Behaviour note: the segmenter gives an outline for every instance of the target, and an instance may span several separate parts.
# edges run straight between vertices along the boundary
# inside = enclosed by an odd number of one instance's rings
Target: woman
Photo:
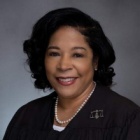
[[[8,127],[3,140],[133,140],[140,140],[140,111],[139,107],[127,99],[114,92],[109,88],[112,84],[112,79],[115,74],[114,69],[110,66],[114,63],[115,59],[114,51],[109,41],[105,35],[99,23],[98,22],[79,10],[74,8],[63,8],[61,9],[53,10],[41,18],[35,25],[30,39],[24,42],[24,51],[28,56],[28,63],[32,72],[32,76],[35,80],[35,87],[40,89],[53,88],[54,92],[47,96],[30,102],[19,109],[13,118]]]

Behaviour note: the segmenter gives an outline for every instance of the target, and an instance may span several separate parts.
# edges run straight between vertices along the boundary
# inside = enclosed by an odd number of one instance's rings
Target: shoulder
[[[96,94],[98,102],[100,102],[99,105],[104,111],[105,122],[110,122],[111,125],[119,126],[120,127],[124,126],[129,123],[130,124],[135,120],[140,123],[140,107],[133,102],[127,98],[113,91],[109,88],[104,86],[97,86]]]
[[[46,96],[33,100],[29,102],[22,106],[19,110],[22,110],[27,109],[25,110],[29,109],[27,110],[32,110],[33,113],[34,108],[37,112],[37,109],[43,109],[43,107],[45,107],[49,105],[53,100],[56,96],[55,92],[52,93]]]
[[[130,110],[130,112],[134,110],[138,110],[140,109],[139,106],[134,103],[134,102],[127,98],[119,94],[107,87],[103,86],[97,86],[97,93],[95,94],[99,94],[96,96],[99,96],[97,97],[101,99],[105,106],[106,105],[108,107],[115,109],[123,110],[124,112],[123,108],[124,109],[129,112]]]
[[[19,137],[15,135],[19,135],[19,130],[22,134],[23,130],[26,131],[27,128],[32,130],[33,129],[37,128],[37,129],[41,128],[44,123],[44,120],[48,119],[49,120],[50,120],[49,117],[52,107],[53,101],[54,103],[54,98],[56,95],[55,93],[51,93],[50,95],[44,97],[31,101],[28,103],[19,108],[18,110],[13,117],[8,126],[5,134],[4,139],[8,139],[9,138],[13,139],[13,137]]]
[[[17,112],[15,114],[11,122],[13,122],[15,126],[18,126],[27,125],[34,122],[38,122],[42,120],[44,120],[45,115],[49,114],[50,110],[51,108],[52,110],[52,104],[54,100],[55,96],[55,93],[51,93],[50,95],[37,99],[33,100],[19,108]]]
[[[56,93],[54,92],[46,96],[33,100],[24,105],[23,107],[28,108],[33,108],[31,109],[36,108],[40,108],[41,106],[41,109],[44,105],[48,105],[51,101],[52,102],[54,98],[55,100],[56,94]]]

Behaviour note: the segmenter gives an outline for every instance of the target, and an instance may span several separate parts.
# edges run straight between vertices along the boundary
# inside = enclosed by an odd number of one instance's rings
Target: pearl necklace
[[[61,124],[69,123],[79,112],[83,107],[91,96],[95,89],[96,85],[96,82],[95,85],[93,89],[88,96],[83,102],[80,106],[76,112],[72,117],[67,120],[62,121],[60,120],[59,120],[58,116],[58,112],[57,107],[58,109],[57,105],[58,107],[58,97],[56,98],[55,107],[55,118],[58,123]]]

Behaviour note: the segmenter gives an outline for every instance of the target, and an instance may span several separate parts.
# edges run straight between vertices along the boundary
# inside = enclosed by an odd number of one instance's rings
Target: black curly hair
[[[114,75],[115,75],[114,70],[111,66],[115,61],[115,54],[112,46],[110,42],[105,35],[99,23],[88,15],[79,10],[75,8],[63,8],[54,10],[49,12],[45,15],[34,25],[32,33],[30,38],[24,42],[23,47],[24,51],[27,55],[28,57],[27,62],[31,70],[32,74],[31,76],[35,79],[34,85],[37,88],[45,90],[47,88],[52,88],[51,85],[47,79],[45,71],[45,67],[44,62],[46,49],[48,45],[50,38],[54,32],[63,26],[68,26],[72,27],[76,29],[82,34],[86,37],[86,40],[93,51],[94,55],[98,57],[98,70],[96,71],[95,72],[93,80],[103,85],[107,86],[111,86],[113,82],[112,79]]]

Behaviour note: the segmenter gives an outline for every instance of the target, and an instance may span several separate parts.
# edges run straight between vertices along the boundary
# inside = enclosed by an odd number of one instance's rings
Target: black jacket
[[[106,87],[97,85],[96,89],[86,104],[71,122],[67,126],[64,130],[60,132],[53,130],[54,106],[56,98],[56,94],[55,92],[45,97],[32,101],[20,108],[14,116],[10,123],[4,136],[3,140],[140,140],[140,108],[131,101],[123,97]]]

